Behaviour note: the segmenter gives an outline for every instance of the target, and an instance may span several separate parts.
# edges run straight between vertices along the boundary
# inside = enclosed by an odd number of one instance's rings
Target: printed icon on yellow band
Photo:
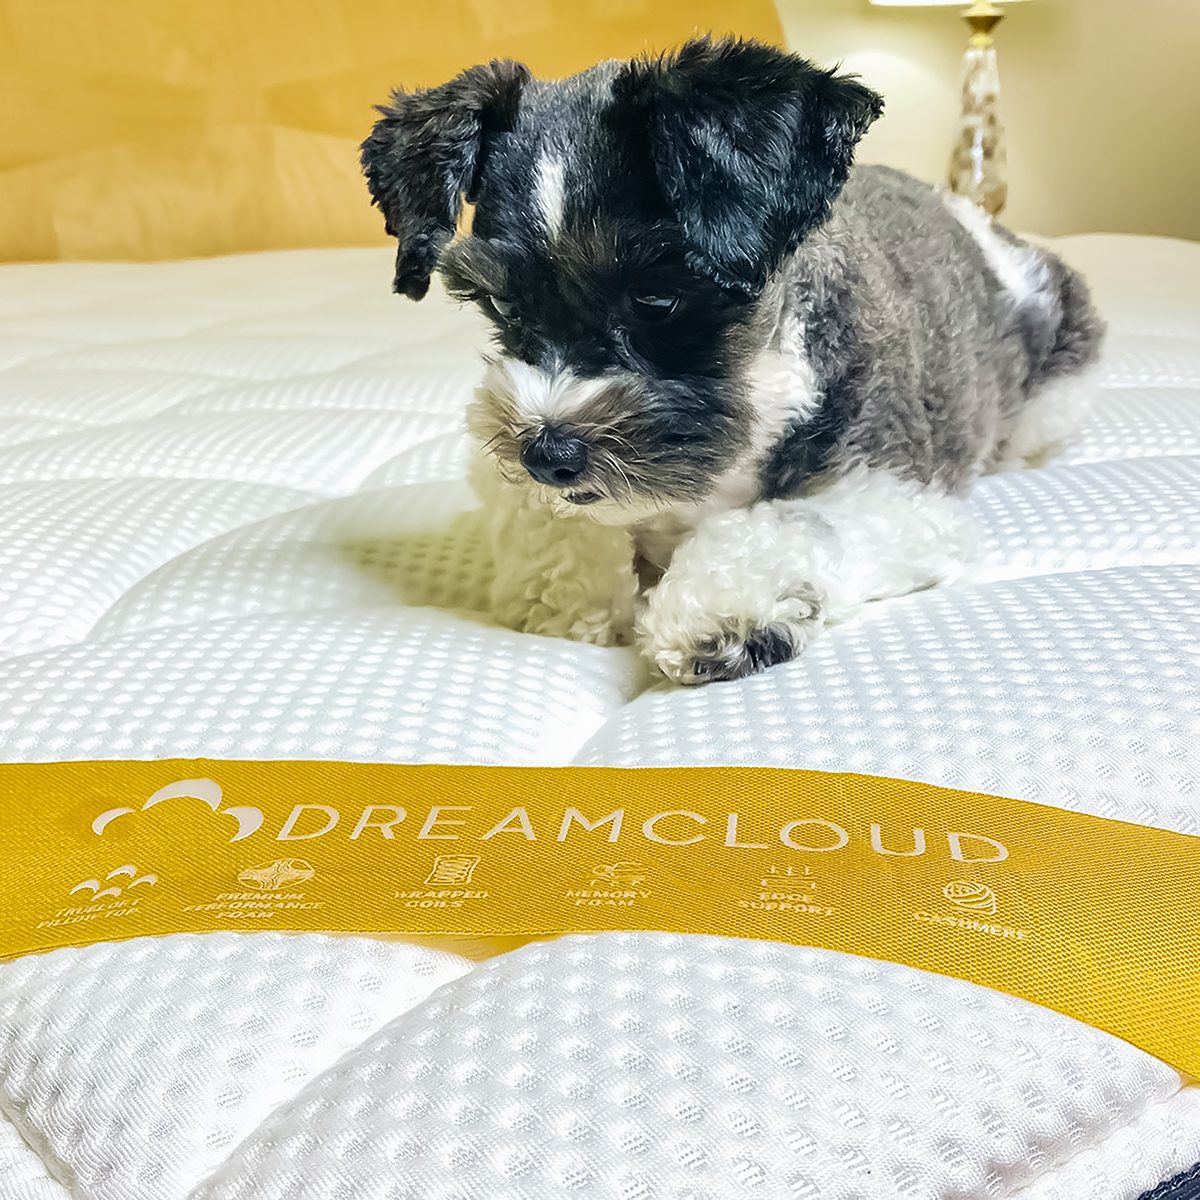
[[[591,870],[592,881],[595,886],[639,887],[644,881],[649,870],[642,863],[634,861],[623,861],[612,864],[598,865]]]
[[[266,891],[273,891],[297,885],[311,879],[315,873],[315,869],[310,862],[302,859],[278,859],[272,862],[248,868],[240,872],[237,877],[239,882],[251,887]]]
[[[87,898],[90,903],[106,898],[116,898],[137,886],[153,886],[158,883],[158,876],[150,873],[139,875],[137,866],[126,864],[111,871],[101,880],[97,878],[85,880],[77,884],[69,890],[69,895],[89,891],[93,894]]]
[[[425,886],[455,886],[469,884],[472,880],[473,875],[481,860],[479,856],[459,855],[436,856],[430,872],[424,882]]]
[[[167,800],[183,798],[199,799],[207,805],[215,815],[233,817],[237,824],[237,831],[229,840],[233,843],[249,837],[261,827],[265,818],[262,810],[253,806],[236,806],[222,809],[223,791],[220,785],[211,779],[202,778],[177,781],[160,788],[144,802],[139,810],[127,807],[109,809],[95,817],[91,824],[92,832],[101,837],[112,821],[146,811]]]
[[[991,888],[982,884],[962,880],[949,882],[942,889],[943,897],[957,907],[968,911],[985,913],[989,915],[995,915],[997,911],[997,897]]]

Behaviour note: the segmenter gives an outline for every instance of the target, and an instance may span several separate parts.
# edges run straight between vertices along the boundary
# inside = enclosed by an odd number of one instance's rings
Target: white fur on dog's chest
[[[695,506],[691,528],[708,513],[747,507],[762,498],[762,471],[768,455],[792,426],[810,420],[820,410],[822,398],[816,375],[806,349],[805,324],[795,311],[782,311],[768,344],[754,357],[747,375],[747,400],[753,414],[748,447],[719,480],[710,498],[701,505]]]
[[[713,513],[748,508],[762,498],[762,472],[765,459],[789,427],[814,415],[821,403],[814,371],[805,349],[805,328],[797,314],[784,312],[769,343],[755,358],[748,374],[748,400],[754,415],[749,445],[735,463],[721,476],[710,498],[694,504],[681,505],[636,524],[633,531],[637,556],[665,572],[679,544]]]
[[[665,571],[680,541],[696,528],[697,518],[687,520],[675,514],[669,514],[642,523],[634,528],[634,545],[636,556],[660,571]]]
[[[786,308],[780,315],[776,329],[768,344],[753,360],[748,376],[750,402],[756,416],[751,449],[760,457],[776,443],[785,430],[796,421],[810,419],[820,409],[821,399],[814,369],[806,349],[806,327],[799,314]]]

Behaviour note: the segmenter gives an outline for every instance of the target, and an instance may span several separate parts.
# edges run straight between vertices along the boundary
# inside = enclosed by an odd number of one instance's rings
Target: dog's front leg
[[[627,529],[601,525],[582,516],[558,515],[530,488],[515,486],[499,479],[491,469],[476,475],[475,486],[482,499],[493,572],[489,600],[493,617],[515,630],[605,645],[631,644],[637,586],[634,576],[632,539]]]
[[[825,623],[846,618],[870,600],[900,595],[951,577],[971,555],[972,525],[965,504],[940,490],[900,480],[886,471],[858,469],[804,499],[761,502],[749,508],[721,512],[706,518],[678,548],[638,620],[638,640],[644,652],[667,677],[684,684],[736,679],[795,657]]]

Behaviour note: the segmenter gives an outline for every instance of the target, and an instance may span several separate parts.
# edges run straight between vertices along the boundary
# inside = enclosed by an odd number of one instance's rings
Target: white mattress
[[[1112,326],[1100,399],[1087,426],[1051,467],[985,479],[974,496],[987,556],[965,582],[884,604],[822,638],[799,661],[742,682],[683,692],[652,684],[633,652],[534,638],[493,628],[479,615],[487,570],[464,481],[463,402],[478,373],[479,324],[434,296],[418,307],[391,296],[388,251],[304,251],[162,265],[24,265],[0,267],[0,762],[191,756],[613,765],[759,763],[904,776],[1200,834],[1200,246],[1150,239],[1082,236],[1058,244],[1089,276]],[[265,933],[148,939],[26,958],[0,968],[0,1200],[541,1200],[578,1195],[613,1200],[1129,1199],[1200,1161],[1200,1088],[1115,1038],[983,988],[829,952],[704,938],[609,934],[529,947],[483,966],[403,945]]]

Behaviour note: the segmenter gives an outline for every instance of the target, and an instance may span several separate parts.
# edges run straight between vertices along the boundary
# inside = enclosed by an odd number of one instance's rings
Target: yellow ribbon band
[[[0,765],[5,841],[0,957],[143,935],[257,929],[433,938],[520,940],[575,931],[661,930],[779,940],[880,958],[986,985],[1052,1008],[1128,1040],[1192,1076],[1200,1067],[1200,838],[1015,801],[889,779],[756,768],[638,769],[409,766],[376,763],[177,761]]]

